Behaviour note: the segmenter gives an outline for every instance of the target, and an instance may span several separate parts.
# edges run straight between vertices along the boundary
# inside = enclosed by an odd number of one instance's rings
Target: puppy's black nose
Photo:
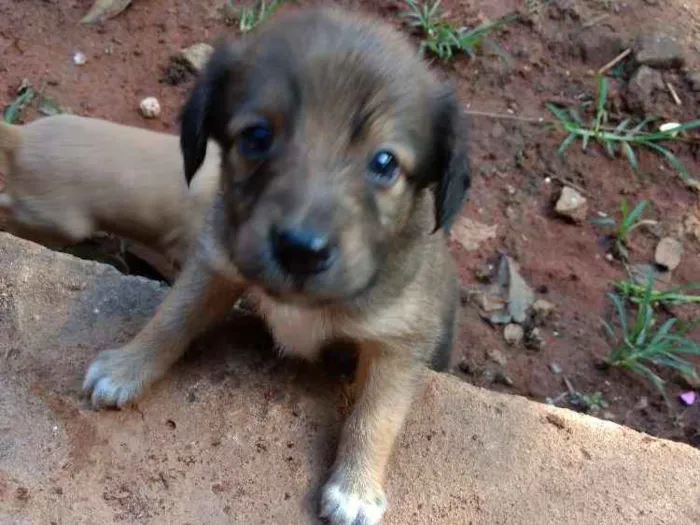
[[[289,273],[295,275],[307,275],[321,273],[329,268],[335,255],[336,250],[325,235],[310,229],[293,228],[272,229],[271,239],[275,257],[281,266]]]

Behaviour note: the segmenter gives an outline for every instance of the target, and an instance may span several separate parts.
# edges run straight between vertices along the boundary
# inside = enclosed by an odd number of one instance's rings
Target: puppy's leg
[[[421,377],[421,367],[410,348],[383,343],[375,343],[361,346],[357,374],[357,402],[344,427],[336,460],[330,478],[324,487],[321,498],[321,516],[329,519],[331,525],[374,525],[380,521],[386,508],[386,498],[382,487],[386,468],[396,437],[402,425]]]
[[[210,268],[193,255],[173,287],[149,323],[124,348],[102,351],[88,369],[84,383],[84,389],[92,394],[91,401],[95,408],[113,406],[122,407],[132,402],[150,385],[162,377],[182,355],[195,337],[225,316],[243,290],[242,282],[233,281]]]

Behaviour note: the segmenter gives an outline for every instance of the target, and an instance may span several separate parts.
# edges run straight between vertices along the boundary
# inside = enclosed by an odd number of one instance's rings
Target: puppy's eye
[[[391,187],[396,181],[400,172],[400,166],[393,153],[387,150],[380,150],[374,154],[370,161],[368,166],[370,179],[376,184],[385,187]]]
[[[267,121],[263,120],[244,129],[240,134],[238,140],[238,147],[242,156],[251,161],[259,161],[267,155],[273,144],[274,134],[271,124]]]

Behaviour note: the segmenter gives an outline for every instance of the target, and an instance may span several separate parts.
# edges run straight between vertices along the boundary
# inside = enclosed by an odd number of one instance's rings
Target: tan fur
[[[183,112],[183,149],[187,174],[197,168],[203,153],[202,142],[209,135],[225,146],[220,193],[209,210],[195,248],[179,278],[154,317],[126,348],[103,351],[88,369],[84,385],[95,407],[125,406],[133,402],[180,358],[194,338],[223,317],[237,299],[245,294],[255,302],[283,351],[314,359],[323,345],[335,340],[354,341],[359,352],[355,405],[344,426],[335,464],[322,493],[320,513],[334,525],[377,524],[387,504],[382,488],[390,455],[427,362],[450,351],[459,296],[456,273],[442,229],[458,211],[469,181],[457,106],[451,96],[416,57],[413,48],[388,26],[335,10],[303,10],[267,23],[247,41],[222,43],[195,88]],[[319,229],[337,242],[338,259],[326,269],[300,281],[285,274],[269,250],[271,230],[291,222]],[[236,145],[251,122],[259,121],[261,113],[274,124],[276,148],[265,161],[251,161]],[[367,177],[367,161],[377,149],[390,149],[400,163],[400,174],[391,187],[377,187]]]
[[[72,244],[85,240],[99,231],[115,234],[148,246],[180,263],[199,222],[192,217],[202,216],[214,197],[218,184],[218,153],[215,145],[189,190],[184,180],[178,137],[96,119],[69,115],[60,115],[40,119],[23,126],[0,125],[0,156],[6,159],[6,188],[0,196],[0,208],[7,216],[7,230],[20,236],[40,242]]]

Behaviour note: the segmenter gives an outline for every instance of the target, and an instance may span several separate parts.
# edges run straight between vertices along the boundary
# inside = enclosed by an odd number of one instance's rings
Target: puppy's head
[[[220,43],[183,109],[181,143],[188,181],[205,158],[207,139],[211,137],[222,146],[222,183],[228,231],[218,233],[233,262],[246,277],[280,299],[316,302],[341,301],[360,294],[374,282],[394,245],[410,236],[429,234],[440,227],[446,229],[459,210],[469,185],[466,139],[456,98],[452,89],[437,81],[407,42],[388,26],[334,10],[298,10],[269,22],[246,40]],[[424,203],[428,191],[434,192],[434,222],[416,218],[418,203]]]

